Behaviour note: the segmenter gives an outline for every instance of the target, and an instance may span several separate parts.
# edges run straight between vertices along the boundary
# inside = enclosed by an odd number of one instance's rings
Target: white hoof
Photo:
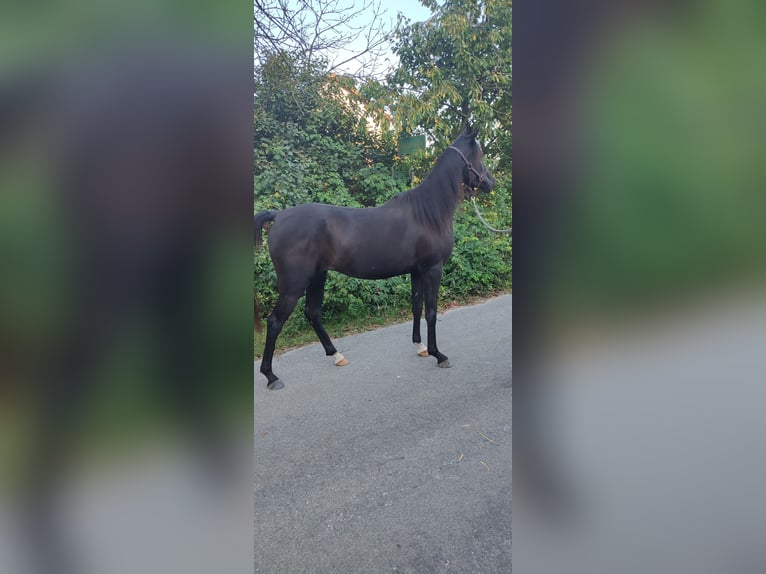
[[[341,353],[337,352],[333,355],[333,357],[335,366],[345,366],[349,364],[349,362]]]

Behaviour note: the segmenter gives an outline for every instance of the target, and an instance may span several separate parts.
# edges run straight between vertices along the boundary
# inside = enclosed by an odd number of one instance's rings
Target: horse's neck
[[[434,195],[439,195],[444,202],[448,204],[451,218],[453,218],[463,194],[462,189],[462,181],[461,177],[462,171],[458,170],[446,168],[438,171],[434,170],[426,177],[420,185],[418,192],[426,193]]]

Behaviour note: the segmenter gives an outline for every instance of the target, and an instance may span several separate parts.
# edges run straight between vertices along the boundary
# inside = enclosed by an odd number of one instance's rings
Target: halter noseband
[[[472,164],[466,157],[461,150],[454,146],[450,145],[447,149],[452,149],[458,153],[465,163],[469,171],[473,172],[479,179],[478,183],[474,186],[467,185],[470,187],[477,187],[484,182],[488,173],[486,166],[482,166],[484,171],[480,174],[473,166]]]

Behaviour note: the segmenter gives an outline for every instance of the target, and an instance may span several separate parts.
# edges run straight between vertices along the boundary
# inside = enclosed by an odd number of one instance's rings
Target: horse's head
[[[472,130],[467,127],[448,149],[452,149],[458,153],[464,163],[463,184],[471,190],[471,194],[475,195],[476,191],[481,192],[488,192],[494,188],[495,184],[495,179],[483,163],[483,152],[480,145],[476,139],[479,129]]]

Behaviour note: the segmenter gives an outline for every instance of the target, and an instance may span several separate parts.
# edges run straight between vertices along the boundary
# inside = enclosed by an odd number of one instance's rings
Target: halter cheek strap
[[[478,183],[475,187],[476,187],[485,181],[487,175],[487,171],[486,166],[481,174],[475,169],[470,161],[466,157],[460,149],[454,146],[450,145],[447,149],[452,149],[458,153],[465,163],[469,171],[473,172],[479,179]]]

